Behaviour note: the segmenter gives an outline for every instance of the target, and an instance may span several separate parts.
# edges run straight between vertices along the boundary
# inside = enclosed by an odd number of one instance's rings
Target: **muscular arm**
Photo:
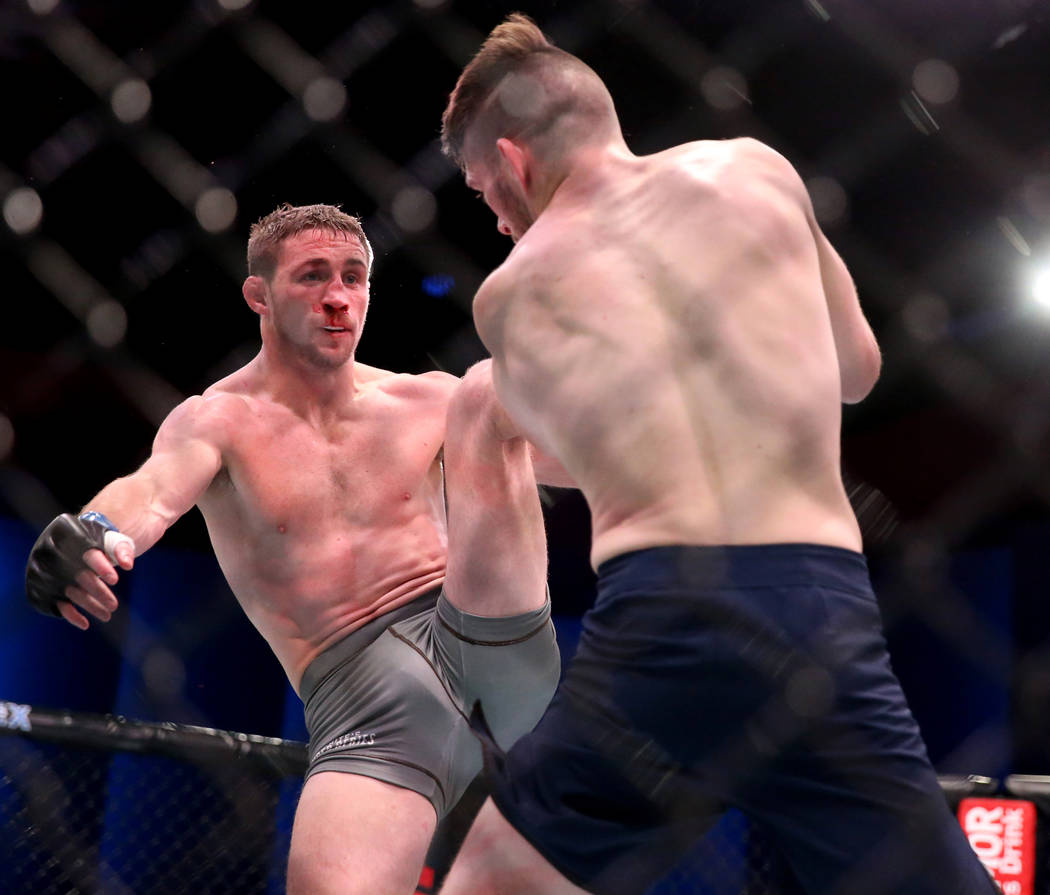
[[[86,504],[82,512],[95,511],[102,513],[135,542],[135,555],[140,555],[154,545],[171,525],[194,505],[222,466],[221,451],[199,417],[201,403],[206,399],[192,398],[175,408],[162,425],[155,439],[151,456],[136,472],[111,482]]]
[[[868,395],[877,380],[881,369],[881,355],[873,332],[861,309],[856,290],[845,264],[819,228],[810,208],[811,226],[819,253],[821,275],[838,358],[843,402],[856,403]]]
[[[790,162],[774,150],[756,140],[744,139],[739,142],[742,151],[788,191],[791,197],[802,206],[818,252],[821,280],[827,306],[839,365],[842,401],[855,404],[868,395],[877,380],[881,369],[881,354],[873,332],[862,311],[854,283],[844,262],[819,227],[808,192],[801,178]]]
[[[134,546],[125,541],[114,549],[114,562],[99,549],[89,549],[83,555],[84,566],[56,597],[62,599],[57,609],[68,622],[85,630],[89,622],[80,609],[103,621],[107,621],[118,603],[110,588],[118,579],[116,566],[131,570],[135,556],[148,550],[174,522],[192,507],[207,488],[222,465],[222,455],[214,425],[214,410],[206,408],[207,398],[193,397],[176,407],[161,426],[155,439],[151,455],[136,472],[111,482],[86,504],[82,512],[94,511],[107,517],[121,533],[132,539]]]

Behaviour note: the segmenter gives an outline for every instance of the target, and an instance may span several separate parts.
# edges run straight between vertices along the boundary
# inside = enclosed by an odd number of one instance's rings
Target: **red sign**
[[[1006,895],[1033,895],[1036,853],[1036,811],[1033,803],[1021,800],[993,798],[966,798],[959,804],[958,818],[971,846]]]

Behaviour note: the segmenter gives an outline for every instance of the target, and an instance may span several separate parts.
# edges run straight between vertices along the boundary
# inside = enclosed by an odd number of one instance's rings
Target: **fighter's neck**
[[[588,203],[595,194],[601,192],[611,183],[619,181],[626,169],[637,163],[638,159],[624,144],[609,144],[579,152],[569,159],[560,177],[551,190],[546,206],[556,203]]]
[[[255,359],[260,383],[273,400],[285,405],[305,419],[320,420],[331,416],[344,415],[361,389],[361,377],[356,376],[357,365],[352,355],[342,366],[324,369],[295,358],[279,357],[264,348]]]

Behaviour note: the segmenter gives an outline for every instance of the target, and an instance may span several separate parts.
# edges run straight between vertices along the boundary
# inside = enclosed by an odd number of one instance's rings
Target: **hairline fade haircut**
[[[372,250],[359,218],[345,213],[337,206],[320,204],[303,206],[294,206],[284,202],[278,208],[261,218],[251,226],[247,248],[248,275],[271,279],[276,270],[280,246],[286,240],[308,230],[324,230],[336,235],[341,234],[355,237],[364,249],[369,278],[371,274],[373,257]]]
[[[598,75],[577,57],[553,45],[531,18],[521,13],[512,13],[491,32],[457,81],[442,117],[441,143],[444,154],[465,171],[465,151],[468,134],[483,127],[493,144],[498,137],[541,137],[556,130],[559,123],[574,116],[587,121],[586,128],[575,128],[574,139],[603,134],[607,121],[619,129],[611,97]]]

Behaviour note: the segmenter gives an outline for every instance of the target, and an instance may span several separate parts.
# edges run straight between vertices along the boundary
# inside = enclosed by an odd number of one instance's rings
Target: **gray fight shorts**
[[[450,811],[481,768],[481,751],[467,721],[472,705],[479,699],[496,740],[504,749],[534,727],[548,705],[559,679],[560,659],[548,603],[539,609],[518,616],[482,617],[461,612],[436,590],[363,626],[318,656],[306,669],[300,687],[310,739],[307,777],[321,770],[364,775],[416,791],[432,802],[439,820]]]

